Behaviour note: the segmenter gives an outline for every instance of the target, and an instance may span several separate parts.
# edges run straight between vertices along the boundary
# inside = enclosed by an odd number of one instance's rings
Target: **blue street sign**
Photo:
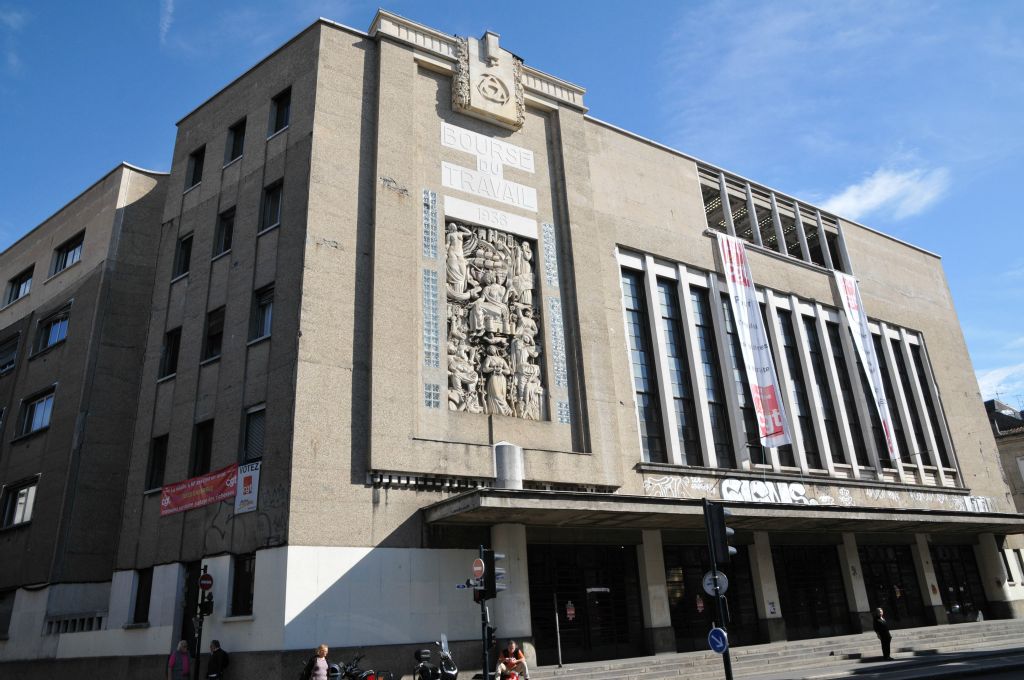
[[[708,641],[709,647],[714,653],[723,654],[728,648],[728,640],[726,630],[716,627],[711,629],[708,635]]]

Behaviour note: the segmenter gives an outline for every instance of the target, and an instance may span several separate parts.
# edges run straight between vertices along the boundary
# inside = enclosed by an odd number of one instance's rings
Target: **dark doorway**
[[[528,560],[533,637],[539,664],[548,665],[558,663],[555,616],[561,632],[562,661],[568,663],[644,655],[643,623],[636,553],[636,546],[547,545],[531,544],[528,548]]]
[[[931,550],[933,563],[943,604],[950,623],[959,623],[979,620],[979,613],[984,617],[989,616],[988,605],[972,545],[953,545],[951,546],[932,546]]]
[[[180,603],[183,613],[181,627],[181,638],[188,642],[191,656],[195,657],[196,652],[195,637],[195,629],[192,618],[196,615],[196,609],[199,591],[198,584],[201,566],[199,561],[185,563],[185,580],[182,603]]]
[[[711,569],[706,546],[688,545],[665,545],[664,552],[667,587],[672,624],[676,639],[677,652],[707,650],[707,634],[718,615],[714,599],[703,591],[703,575]],[[722,569],[729,579],[727,598],[731,622],[727,628],[731,646],[760,643],[754,591],[747,546],[737,546],[738,552],[729,566]]]
[[[792,640],[841,635],[850,633],[850,618],[836,545],[797,546],[777,545],[772,547],[773,560],[778,588],[782,615],[786,625],[787,639]]]
[[[860,546],[858,550],[871,612],[880,606],[885,612],[885,618],[893,629],[928,625],[912,553],[910,546]]]

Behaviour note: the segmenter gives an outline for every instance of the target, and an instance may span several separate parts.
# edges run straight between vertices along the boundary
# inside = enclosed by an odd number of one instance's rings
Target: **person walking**
[[[208,680],[223,680],[226,676],[226,670],[230,662],[229,654],[222,649],[219,640],[214,639],[210,643],[210,657],[207,669],[207,676]]]
[[[313,655],[307,662],[300,679],[303,680],[327,680],[327,675],[329,664],[327,657],[329,649],[326,644],[320,644]]]
[[[880,641],[884,660],[891,660],[891,641],[892,637],[890,631],[889,624],[884,617],[884,612],[882,608],[876,608],[874,616],[873,628]]]
[[[186,640],[180,640],[176,648],[169,656],[167,668],[167,680],[190,680],[190,662],[188,644]]]

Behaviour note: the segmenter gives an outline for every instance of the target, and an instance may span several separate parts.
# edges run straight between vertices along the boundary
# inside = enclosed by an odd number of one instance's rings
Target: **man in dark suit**
[[[891,635],[888,623],[884,617],[884,612],[882,608],[876,608],[874,616],[873,628],[880,641],[884,659],[891,660]]]
[[[207,678],[214,678],[221,680],[225,679],[226,669],[229,664],[229,654],[222,649],[218,640],[212,640],[210,644],[210,657],[207,670]]]

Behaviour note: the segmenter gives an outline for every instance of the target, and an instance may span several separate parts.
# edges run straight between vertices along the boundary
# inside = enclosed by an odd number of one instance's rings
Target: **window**
[[[999,553],[1002,560],[1006,576],[1009,583],[1014,583],[1015,581],[1014,575],[1011,568],[1006,549],[1000,549]]]
[[[132,622],[137,624],[148,623],[151,596],[152,592],[153,568],[149,568],[141,569],[136,572],[136,584],[135,601]]]
[[[178,239],[175,255],[175,259],[172,274],[172,280],[189,273],[193,236],[191,233]]]
[[[290,109],[291,89],[289,88],[276,95],[271,101],[271,105],[268,136],[276,133],[288,127],[290,115]]]
[[[159,378],[167,377],[175,374],[177,368],[180,343],[181,327],[168,331],[165,335],[162,351]]]
[[[31,482],[8,486],[3,490],[0,523],[0,528],[6,528],[31,521],[36,489],[37,480]]]
[[[901,383],[906,400],[912,428],[920,453],[923,465],[933,465],[931,453],[928,449],[927,442],[924,436],[921,419],[910,381],[910,377],[902,353],[901,343],[899,339],[891,339],[890,343],[894,357],[894,361]],[[912,452],[908,451],[907,456]]]
[[[234,557],[230,616],[252,615],[253,611],[253,601],[255,578],[255,553],[242,554]]]
[[[190,154],[188,161],[186,180],[185,186],[186,190],[193,187],[201,182],[202,178],[205,154],[205,145]]]
[[[23,408],[19,431],[21,436],[47,428],[50,423],[54,394],[51,390],[50,392],[32,398],[23,402]]]
[[[736,467],[735,457],[732,446],[732,439],[725,394],[714,332],[709,291],[691,286],[691,297],[697,341],[706,388],[705,398],[707,400],[718,467]]]
[[[811,415],[808,395],[795,336],[794,321],[794,314],[788,310],[779,309],[778,314],[783,350],[782,354],[788,366],[790,375],[790,391],[795,423],[800,429],[807,466],[812,469],[823,469]],[[793,443],[779,447],[780,464],[795,466]]]
[[[151,439],[151,444],[149,460],[147,469],[145,489],[147,491],[161,488],[163,486],[169,438],[167,434]]]
[[[211,466],[214,420],[208,420],[195,425],[194,430],[192,454],[190,465],[190,478],[209,472]]]
[[[0,592],[0,635],[6,636],[9,632],[10,623],[12,618],[13,610],[17,590],[9,590],[4,592]]]
[[[745,436],[747,453],[752,464],[759,464],[763,465],[771,463],[768,453],[761,443],[759,422],[753,401],[740,339],[736,328],[731,305],[727,296],[722,296],[723,318],[733,374],[733,381]]]
[[[214,238],[213,256],[215,257],[224,253],[230,250],[232,246],[233,229],[235,218],[235,208],[232,208],[218,215]]]
[[[263,199],[263,205],[260,224],[260,231],[264,231],[279,225],[281,220],[281,213],[283,186],[282,182],[278,182],[265,188]]]
[[[65,340],[67,336],[70,307],[66,307],[58,312],[41,320],[38,325],[38,329],[34,349],[35,352],[39,352],[49,348]]]
[[[4,304],[10,304],[19,299],[29,294],[31,287],[33,272],[33,267],[30,267],[13,278],[9,280],[7,298]]]
[[[270,336],[272,324],[272,315],[274,290],[272,285],[258,291],[254,294],[250,324],[250,341]]]
[[[836,411],[827,377],[825,360],[814,317],[802,317],[808,342],[808,347],[811,364],[811,371],[813,380],[817,387],[823,416],[825,433],[828,441],[832,459],[837,463],[846,463],[846,456],[843,448]]]
[[[1022,577],[1022,583],[1024,583],[1024,556],[1021,549],[1015,549],[1014,551],[1019,571]]]
[[[853,441],[854,449],[858,465],[865,467],[869,467],[869,461],[859,413],[857,408],[853,385],[849,372],[839,324],[831,322],[826,322],[826,327],[839,381],[839,385]],[[874,408],[873,403],[870,408]]]
[[[81,258],[84,239],[84,231],[77,235],[63,244],[55,250],[52,270],[50,275],[58,273],[78,262]]]
[[[246,463],[261,459],[264,453],[265,443],[265,406],[261,405],[248,409],[246,414],[245,433],[245,442],[244,459]]]
[[[649,325],[644,292],[643,274],[634,271],[622,270],[622,284],[626,317],[627,337],[629,345],[643,457],[646,462],[666,462],[666,450],[654,360],[648,329]]]
[[[939,419],[939,411],[933,398],[929,383],[928,375],[925,371],[925,365],[921,347],[917,345],[909,345],[916,370],[919,384],[934,436],[936,444],[939,461],[944,467],[951,468],[951,463],[942,433],[942,426]]]
[[[3,341],[0,345],[0,374],[8,372],[14,368],[16,361],[19,339],[19,335],[15,335]]]
[[[206,324],[206,333],[203,347],[202,360],[209,360],[220,356],[222,349],[223,332],[225,313],[225,308],[221,307],[208,313]]]
[[[892,382],[884,355],[880,336],[872,335],[873,342],[883,384],[885,397],[893,427],[894,435],[902,462],[909,464],[912,460],[912,453],[908,446],[903,427]],[[884,435],[879,449],[880,453],[886,460],[882,463],[886,467],[894,467],[888,455]],[[868,390],[865,394],[872,394]]]
[[[244,118],[229,128],[228,133],[225,151],[225,165],[241,157],[243,153],[246,125],[246,119]]]
[[[690,372],[687,360],[687,354],[676,282],[664,279],[658,279],[658,289],[661,320],[669,362],[669,379],[671,385],[677,432],[685,464],[699,466],[703,464]]]

